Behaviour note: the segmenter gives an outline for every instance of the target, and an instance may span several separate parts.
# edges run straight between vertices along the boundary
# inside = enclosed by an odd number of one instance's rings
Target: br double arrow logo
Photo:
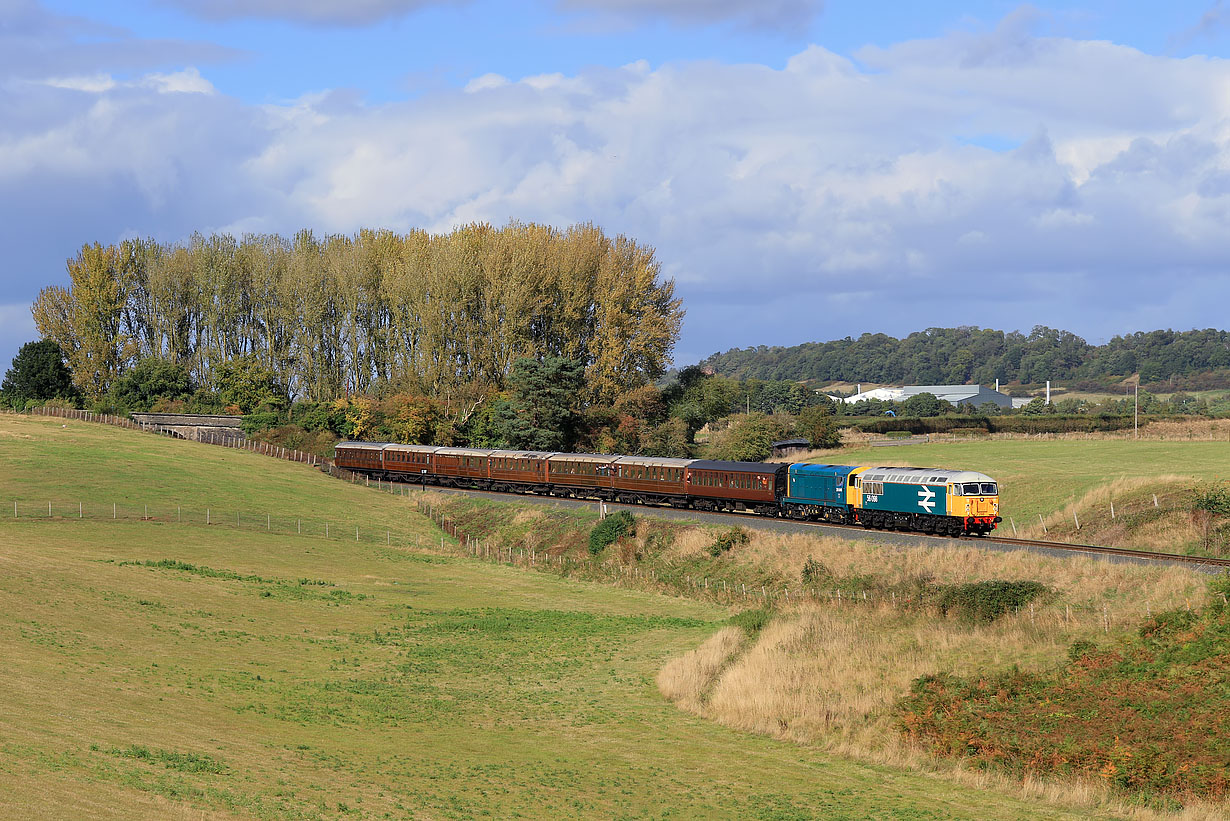
[[[935,504],[935,493],[931,488],[924,486],[918,491],[919,500],[918,504],[929,513],[933,513]]]

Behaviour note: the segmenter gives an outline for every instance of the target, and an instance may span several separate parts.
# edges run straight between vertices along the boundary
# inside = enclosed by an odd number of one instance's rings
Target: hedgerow
[[[1034,599],[1048,591],[1047,587],[1039,582],[1026,580],[1011,581],[999,580],[989,580],[971,583],[947,586],[941,589],[938,601],[939,610],[944,615],[954,614],[964,621],[991,622],[1006,614],[1017,611]]]

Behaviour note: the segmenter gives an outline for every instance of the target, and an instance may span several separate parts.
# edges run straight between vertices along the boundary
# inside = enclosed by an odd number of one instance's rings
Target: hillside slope
[[[653,678],[664,662],[720,628],[728,612],[712,604],[571,580],[406,548],[443,538],[405,499],[334,481],[308,469],[247,454],[80,423],[0,416],[0,497],[19,497],[19,518],[0,521],[0,818],[284,818],[659,817],[865,817],[964,818],[1078,817],[991,790],[968,789],[888,768],[856,764],[780,741],[736,733],[678,711],[658,695]],[[299,521],[335,525],[329,537],[289,529]],[[149,517],[111,519],[111,500],[131,514],[150,504]],[[54,518],[37,514],[39,499],[52,501]],[[171,510],[195,513],[177,521]]]

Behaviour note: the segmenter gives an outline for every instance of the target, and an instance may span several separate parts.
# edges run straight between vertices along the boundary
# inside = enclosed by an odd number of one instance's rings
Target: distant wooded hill
[[[1144,384],[1172,383],[1176,388],[1193,389],[1230,386],[1230,332],[1212,329],[1184,331],[1160,330],[1117,336],[1104,345],[1092,345],[1071,332],[1038,326],[1029,334],[971,327],[932,328],[898,339],[881,333],[787,347],[760,346],[714,354],[699,364],[718,374],[742,379],[836,381],[912,384],[1013,383],[1036,384],[1047,380],[1104,385],[1138,372]]]

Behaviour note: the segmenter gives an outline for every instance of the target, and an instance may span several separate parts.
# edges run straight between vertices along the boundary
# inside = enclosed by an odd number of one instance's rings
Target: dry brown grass
[[[1017,789],[1045,800],[1131,817],[1177,817],[1122,805],[1101,784],[1035,778],[1023,785],[1006,776],[964,769],[959,762],[937,760],[902,743],[892,721],[892,707],[918,676],[940,672],[965,674],[1009,668],[1044,669],[1060,663],[1073,640],[1110,641],[1131,631],[1150,611],[1202,605],[1207,595],[1204,577],[1185,569],[1112,564],[1086,556],[1060,559],[1023,551],[995,552],[966,546],[900,548],[869,542],[755,531],[748,544],[736,550],[730,560],[768,568],[786,578],[797,579],[809,555],[822,563],[838,578],[872,573],[887,585],[927,576],[941,584],[993,579],[1036,579],[1054,587],[1054,596],[1034,607],[985,625],[969,625],[881,601],[811,599],[784,609],[750,645],[742,644],[726,629],[696,650],[671,662],[658,679],[661,692],[680,706],[732,727],[817,746],[854,758],[936,772],[965,784]],[[1225,806],[1190,806],[1178,817],[1195,820],[1225,817]],[[677,555],[694,556],[702,538],[684,533]]]
[[[1081,497],[1043,519],[1020,528],[1020,535],[1029,538],[1044,538],[1075,542],[1182,553],[1202,547],[1205,533],[1190,511],[1191,494],[1199,482],[1196,478],[1174,475],[1162,475],[1153,477],[1120,478],[1095,487]],[[1142,518],[1133,514],[1150,514]]]
[[[656,677],[659,690],[669,699],[685,709],[699,713],[703,711],[711,689],[718,679],[723,669],[728,666],[746,644],[745,632],[739,627],[730,626],[720,630],[695,649],[669,662]]]
[[[1105,611],[1114,622],[1144,618],[1150,611],[1202,602],[1206,596],[1202,578],[1187,569],[1110,563],[1098,558],[1082,556],[1056,558],[1025,550],[1000,551],[959,544],[940,546],[895,546],[873,541],[751,530],[749,542],[730,552],[729,561],[768,570],[785,579],[794,580],[790,587],[796,591],[802,587],[801,572],[809,556],[824,565],[837,578],[874,574],[886,587],[926,576],[941,584],[998,579],[1012,580],[1039,579],[1060,592],[1049,608],[1070,607],[1074,612]],[[681,532],[664,558],[682,560],[706,554],[714,536],[702,527]]]
[[[1194,478],[1169,474],[1156,476],[1118,478],[1099,485],[1086,492],[1083,496],[1043,519],[1047,529],[1060,528],[1075,522],[1074,513],[1078,518],[1085,513],[1087,522],[1090,518],[1089,513],[1093,512],[1094,516],[1110,518],[1110,505],[1117,504],[1119,514],[1126,512],[1125,501],[1156,493],[1167,494],[1177,487],[1189,488],[1197,482]],[[1022,535],[1029,537],[1041,537],[1043,530],[1041,523],[1035,523],[1022,530]]]

